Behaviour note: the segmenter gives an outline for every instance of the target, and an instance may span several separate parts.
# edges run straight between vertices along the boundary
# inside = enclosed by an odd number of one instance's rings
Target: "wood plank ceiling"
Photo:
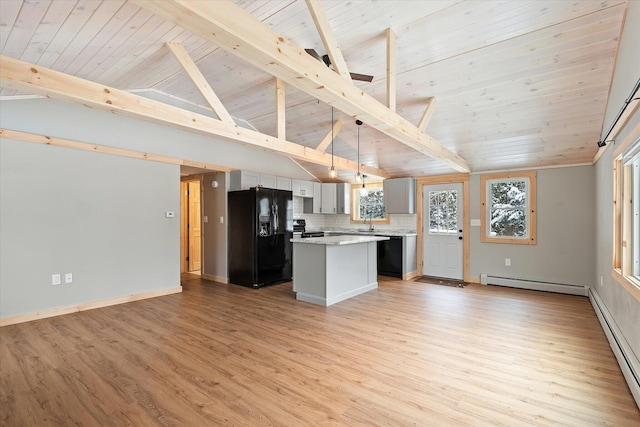
[[[386,106],[387,98],[387,28],[396,34],[396,99],[398,115],[417,126],[431,96],[438,102],[425,132],[468,163],[472,171],[482,171],[591,163],[597,149],[604,113],[626,6],[625,0],[598,1],[359,1],[322,1],[321,3],[350,72],[374,75],[373,82],[352,82],[357,88]],[[122,90],[154,90],[209,108],[207,103],[165,43],[181,43],[231,116],[246,121],[258,131],[273,136],[277,135],[275,78],[225,50],[139,6],[141,2],[118,0],[39,1],[1,0],[0,5],[0,53],[7,56]],[[391,176],[421,176],[455,172],[451,165],[423,154],[364,123],[360,130],[360,163],[385,170]],[[234,1],[237,5],[302,49],[313,48],[322,55],[326,52],[307,5],[302,1]],[[309,147],[316,148],[331,128],[331,106],[298,89],[286,84],[286,140]],[[334,118],[343,122],[343,128],[334,136],[334,155],[357,161],[356,119],[336,109]],[[326,167],[302,161],[302,165],[324,182],[329,180]],[[353,182],[353,171],[339,171],[338,179]],[[4,87],[0,94],[9,97],[21,93]]]

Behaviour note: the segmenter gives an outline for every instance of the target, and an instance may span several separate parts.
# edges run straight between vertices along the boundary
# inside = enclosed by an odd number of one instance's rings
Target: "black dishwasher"
[[[391,240],[379,241],[377,246],[378,254],[377,262],[378,274],[381,275],[402,278],[402,267],[403,257],[402,236],[388,236]]]

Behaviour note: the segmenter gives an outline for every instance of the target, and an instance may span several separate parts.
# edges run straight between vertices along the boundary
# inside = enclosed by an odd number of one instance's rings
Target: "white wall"
[[[179,166],[17,141],[2,139],[0,147],[0,317],[25,314],[147,292],[179,287]],[[51,285],[51,274],[73,273],[74,284]],[[175,211],[175,218],[165,218],[165,211]]]
[[[611,144],[595,165],[596,173],[596,201],[595,208],[597,221],[595,229],[597,249],[593,282],[598,284],[593,289],[602,299],[638,360],[640,359],[640,303],[612,278],[613,228],[613,153],[616,144]],[[607,107],[604,132],[608,129],[640,76],[640,57],[638,53],[640,46],[640,1],[629,1],[627,15],[617,59],[614,78]],[[622,142],[631,130],[640,124],[640,112],[636,112],[630,121],[615,140]],[[604,285],[599,285],[601,277]]]
[[[203,244],[204,250],[202,268],[202,273],[207,276],[215,278],[219,281],[226,281],[228,277],[227,250],[227,195],[229,179],[229,173],[219,172],[221,173],[207,174],[203,176],[203,215],[207,217],[208,222],[203,224]],[[212,182],[218,181],[218,187],[213,189]],[[223,222],[220,221],[221,217]]]
[[[537,245],[524,245],[480,242],[481,226],[470,227],[470,277],[478,279],[482,273],[512,278],[547,281],[557,283],[593,286],[595,243],[593,231],[595,226],[594,203],[594,171],[592,166],[583,166],[537,170]],[[472,219],[480,219],[481,197],[480,175],[472,175],[470,181],[470,215]],[[511,259],[511,267],[505,266],[505,258]]]
[[[2,139],[1,198],[0,317],[6,317],[180,286],[179,243],[179,166]],[[48,99],[1,100],[0,127],[8,129],[121,148],[302,179],[311,178],[302,168],[286,157],[229,142],[222,141],[75,105]],[[205,248],[204,272],[226,278],[226,222],[214,232],[207,226],[204,231],[215,238]],[[74,273],[74,285],[51,286],[51,274]],[[213,217],[226,216],[226,192],[225,203],[208,204],[214,210]],[[176,217],[168,220],[163,215],[166,210],[175,211]]]
[[[287,157],[246,146],[209,137],[194,134],[101,111],[90,109],[77,105],[48,99],[1,100],[2,115],[0,121],[2,127],[13,130],[33,133],[127,149],[207,163],[238,169],[243,169],[300,179],[311,179],[308,173]]]

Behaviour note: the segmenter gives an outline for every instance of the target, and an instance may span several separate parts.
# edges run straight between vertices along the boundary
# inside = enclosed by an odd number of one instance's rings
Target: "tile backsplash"
[[[350,215],[338,214],[309,214],[303,213],[303,205],[304,199],[300,197],[293,197],[293,208],[294,218],[302,218],[306,220],[307,229],[347,229],[368,228],[368,223],[366,226],[360,221],[357,223],[352,223],[350,219]],[[386,229],[403,230],[416,230],[416,214],[391,214],[389,224],[374,224],[374,228],[382,230]]]

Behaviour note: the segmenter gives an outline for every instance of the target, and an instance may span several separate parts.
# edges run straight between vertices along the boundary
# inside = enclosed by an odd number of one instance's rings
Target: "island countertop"
[[[306,238],[295,237],[290,240],[293,243],[300,243],[322,245],[346,245],[366,243],[386,240],[390,240],[390,237],[367,235],[362,236],[358,235],[342,235],[340,236],[312,237]]]

